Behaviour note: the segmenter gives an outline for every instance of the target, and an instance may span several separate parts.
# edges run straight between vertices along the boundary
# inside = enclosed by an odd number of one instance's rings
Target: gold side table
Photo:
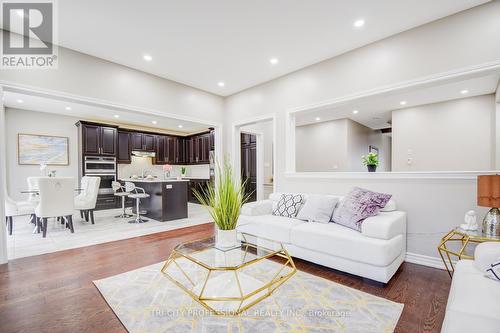
[[[454,272],[454,266],[452,258],[456,256],[457,260],[464,259],[474,259],[472,252],[471,245],[472,245],[484,242],[495,241],[500,241],[500,236],[493,236],[485,235],[481,230],[473,231],[467,231],[457,227],[446,234],[442,239],[438,247],[438,251],[449,275],[452,277]]]

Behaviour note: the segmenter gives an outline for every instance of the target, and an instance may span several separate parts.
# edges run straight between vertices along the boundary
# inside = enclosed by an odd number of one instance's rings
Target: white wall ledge
[[[454,171],[422,172],[376,172],[372,173],[366,172],[285,172],[285,178],[308,179],[361,179],[365,180],[376,179],[476,179],[478,175],[496,174],[500,174],[500,170],[495,170],[491,171],[472,171],[458,172]]]

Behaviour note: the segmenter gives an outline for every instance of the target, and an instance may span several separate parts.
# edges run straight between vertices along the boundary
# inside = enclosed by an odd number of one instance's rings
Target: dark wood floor
[[[213,234],[213,224],[206,224],[197,226],[119,241],[15,260],[0,266],[0,333],[21,332],[48,332],[52,333],[103,332],[109,333],[126,331],[94,286],[92,281],[128,271],[158,262],[167,258],[174,246],[180,242],[202,238]],[[300,260],[296,260],[297,268],[348,286],[388,299],[406,304],[396,332],[439,332],[443,318],[450,285],[450,279],[445,271],[405,263],[386,286]]]

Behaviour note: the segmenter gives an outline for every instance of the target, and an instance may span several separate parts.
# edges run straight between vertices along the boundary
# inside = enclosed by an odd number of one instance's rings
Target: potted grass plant
[[[377,167],[379,164],[378,154],[374,153],[369,153],[369,154],[365,156],[365,155],[362,156],[362,160],[364,165],[367,166],[368,172],[375,172]]]
[[[215,184],[211,184],[204,188],[194,190],[193,192],[198,201],[203,205],[207,207],[216,225],[216,247],[223,250],[229,249],[238,246],[236,227],[242,205],[247,201],[249,196],[244,192],[244,185],[234,180],[232,167],[226,159],[221,167],[218,163],[217,166],[217,175]]]

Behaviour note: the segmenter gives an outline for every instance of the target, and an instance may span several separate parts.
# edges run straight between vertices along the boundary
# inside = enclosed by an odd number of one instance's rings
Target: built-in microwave
[[[89,156],[85,156],[84,161],[84,172],[86,176],[91,173],[96,174],[106,173],[107,174],[116,173],[116,157],[105,157]]]

